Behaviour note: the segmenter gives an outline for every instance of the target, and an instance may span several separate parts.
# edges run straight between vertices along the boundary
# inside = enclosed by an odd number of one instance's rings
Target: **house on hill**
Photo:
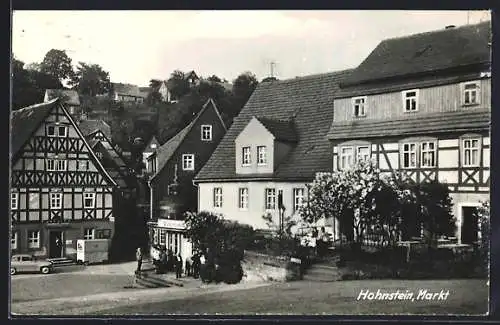
[[[64,89],[46,89],[44,97],[44,102],[48,102],[56,98],[60,98],[65,104],[65,105],[75,121],[79,121],[87,118],[86,112],[82,110],[79,95],[76,90]]]
[[[10,202],[11,230],[11,252],[32,254],[42,257],[58,258],[65,257],[76,258],[76,243],[77,239],[110,238],[113,246],[115,230],[115,216],[113,212],[113,191],[117,184],[103,166],[61,100],[58,99],[31,106],[12,112],[11,119],[11,171]]]
[[[184,79],[188,81],[190,86],[193,87],[199,85],[200,81],[200,79],[193,69],[184,75]]]
[[[250,225],[257,229],[269,229],[263,217],[269,214],[277,225],[280,219],[280,208],[287,216],[296,215],[298,210],[304,203],[307,196],[307,184],[312,182],[317,172],[328,172],[332,170],[332,161],[331,146],[326,136],[333,119],[333,99],[339,84],[348,74],[349,70],[259,84],[213,154],[193,180],[198,187],[198,211],[208,211],[222,214],[226,218]]]
[[[185,211],[197,211],[198,193],[197,189],[193,184],[193,179],[197,173],[205,164],[226,132],[226,127],[213,100],[209,98],[201,110],[187,126],[147,157],[149,194],[151,219],[150,223],[151,237],[151,244],[165,245],[176,253],[181,253],[184,258],[191,254],[191,248],[182,235],[184,230],[182,216]]]
[[[456,220],[458,242],[469,244],[477,241],[480,235],[475,212],[481,200],[488,200],[490,196],[490,150],[491,98],[491,31],[490,21],[480,24],[457,27],[450,26],[441,30],[384,40],[369,55],[342,83],[334,99],[334,117],[328,136],[333,146],[333,169],[342,169],[359,159],[373,159],[383,172],[403,171],[418,183],[436,180],[448,184],[454,205],[453,210]],[[402,235],[406,238],[420,235],[420,225],[408,225],[408,231]]]
[[[143,103],[148,95],[143,92],[142,93],[137,85],[118,83],[112,83],[112,89],[109,95],[113,100],[123,102],[128,102]]]

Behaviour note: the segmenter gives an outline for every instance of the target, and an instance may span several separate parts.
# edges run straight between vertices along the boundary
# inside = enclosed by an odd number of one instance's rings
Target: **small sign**
[[[65,243],[66,245],[70,245],[74,242],[71,240],[66,240]]]
[[[174,229],[184,230],[185,228],[185,222],[182,220],[162,219],[158,219],[157,226],[161,228],[165,228]]]

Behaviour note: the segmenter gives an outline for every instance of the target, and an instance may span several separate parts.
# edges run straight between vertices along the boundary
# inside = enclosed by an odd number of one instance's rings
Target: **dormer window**
[[[182,157],[182,164],[183,170],[190,171],[194,170],[194,154],[183,154]]]
[[[413,89],[415,90],[411,90],[403,91],[402,95],[403,97],[403,103],[404,111],[407,112],[413,112],[418,110],[418,96],[419,92],[418,89]]]
[[[471,105],[475,105],[479,104],[479,83],[477,82],[468,82],[463,84],[463,105],[466,106]]]
[[[267,164],[267,150],[266,146],[258,146],[257,149],[257,161],[258,165],[263,165]]]
[[[52,124],[53,125],[47,125],[46,130],[47,136],[52,137],[66,137],[67,135],[67,126],[64,126]]]
[[[202,125],[201,128],[201,140],[206,141],[211,141],[212,139],[212,125]]]
[[[242,150],[242,165],[245,166],[249,166],[251,163],[251,147],[247,146],[249,147],[243,147]]]
[[[157,168],[156,164],[157,158],[156,160],[156,155],[151,155],[147,160],[147,169],[149,173],[156,173]]]
[[[366,112],[365,111],[367,97],[365,96],[363,97],[359,97],[353,98],[352,102],[353,104],[353,116],[356,117],[364,117]]]

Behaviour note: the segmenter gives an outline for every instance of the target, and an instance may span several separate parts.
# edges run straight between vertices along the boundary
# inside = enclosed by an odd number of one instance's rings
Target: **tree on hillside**
[[[233,86],[232,90],[234,95],[239,102],[244,105],[257,86],[258,85],[258,81],[256,77],[253,73],[249,72],[244,72],[237,77],[233,82]]]
[[[155,105],[161,103],[162,99],[162,96],[158,91],[162,81],[157,79],[151,79],[149,85],[151,89],[145,101],[147,105]]]
[[[14,110],[42,102],[44,95],[46,89],[58,89],[62,88],[62,85],[57,78],[35,70],[29,70],[25,69],[25,64],[21,61],[13,58],[12,63],[12,107]]]
[[[190,87],[189,82],[185,77],[185,73],[179,70],[175,70],[167,81],[167,85],[171,94],[173,98],[174,99],[179,99],[183,96],[190,92]]]
[[[161,85],[162,81],[157,79],[151,79],[149,83],[149,87],[153,89],[155,89],[159,87]]]
[[[93,96],[100,94],[104,94],[110,91],[111,87],[110,77],[108,72],[104,71],[100,65],[96,64],[88,64],[90,63],[79,62],[75,76],[72,81],[71,84],[77,88],[80,94],[88,95]]]
[[[51,49],[49,52],[47,52],[43,60],[40,65],[40,71],[48,75],[52,76],[56,78],[61,82],[68,80],[73,78],[72,60],[66,53],[64,50]]]
[[[214,75],[211,76],[207,78],[208,81],[217,82],[222,82],[222,81],[218,76]]]
[[[41,64],[36,62],[31,62],[33,63],[26,64],[25,67],[26,70],[35,71],[41,72]]]

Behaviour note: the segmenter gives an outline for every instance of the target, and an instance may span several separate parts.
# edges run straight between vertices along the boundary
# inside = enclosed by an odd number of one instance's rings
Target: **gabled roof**
[[[204,105],[200,111],[192,121],[183,129],[173,137],[158,148],[156,152],[157,158],[157,172],[153,175],[152,180],[161,172],[163,168],[174,154],[193,127],[204,112],[209,107],[209,103],[213,107],[224,129],[226,129],[225,123],[221,117],[216,105],[214,101],[210,97]]]
[[[437,71],[491,62],[491,30],[490,21],[478,24],[456,27],[385,40],[380,43],[358,67],[342,82],[342,87],[357,84],[383,79],[427,73],[435,74]]]
[[[262,124],[268,131],[272,133],[276,140],[286,142],[298,142],[297,134],[295,130],[294,124],[293,120],[282,120],[272,119],[264,117],[256,117],[257,120],[262,123]]]
[[[11,144],[12,142],[11,159],[13,160],[17,159],[18,152],[30,138],[40,125],[48,116],[53,109],[57,106],[61,107],[69,121],[74,127],[77,133],[89,151],[90,156],[97,168],[102,174],[111,184],[116,186],[117,184],[105,169],[95,155],[91,147],[79,128],[58,98],[44,103],[34,105],[12,112],[11,117]]]
[[[145,97],[143,93],[142,93],[137,85],[130,84],[116,83],[112,83],[112,85],[114,93],[116,93],[120,95],[124,95],[138,97]]]
[[[62,97],[62,99],[66,99],[63,102],[69,105],[78,106],[80,105],[80,103],[79,96],[76,90],[60,89],[46,89],[45,98],[49,101],[58,97]]]
[[[311,180],[317,171],[330,171],[332,164],[331,146],[326,136],[333,118],[333,98],[338,88],[338,84],[351,70],[314,75],[292,79],[259,84],[240,113],[234,120],[232,125],[208,161],[198,174],[195,179],[199,181],[243,179],[248,178],[260,178],[265,177],[284,180]],[[239,175],[235,173],[235,139],[246,126],[253,116],[275,120],[294,121],[295,129],[298,141],[281,164],[276,169],[273,175]]]
[[[83,120],[79,123],[79,127],[82,132],[83,136],[87,136],[94,132],[99,130],[103,132],[104,133],[106,137],[111,138],[111,128],[105,121],[101,120]]]
[[[159,141],[157,140],[156,136],[153,136],[149,142],[147,143],[143,152],[146,153],[150,152],[154,152],[160,145]],[[155,148],[152,148],[153,145],[155,145]]]
[[[50,101],[26,107],[12,112],[11,117],[11,128],[10,132],[11,136],[11,151],[12,157],[15,157],[24,144],[29,140],[33,133],[40,124],[48,115],[54,106],[58,105],[59,102],[57,98]]]
[[[463,111],[438,112],[425,114],[425,119],[418,113],[395,119],[387,120],[363,120],[334,122],[328,134],[328,138],[332,140],[355,139],[361,139],[396,136],[445,133],[454,132],[460,132],[488,130],[491,123],[491,111],[486,108],[481,109],[474,109]]]

